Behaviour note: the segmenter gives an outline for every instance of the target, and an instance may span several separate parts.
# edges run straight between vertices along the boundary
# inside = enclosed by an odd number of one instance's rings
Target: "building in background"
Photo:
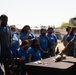
[[[63,36],[67,33],[66,32],[65,28],[63,29],[54,28],[54,32],[56,35],[58,40],[62,40]],[[43,26],[39,27],[35,26],[36,27],[31,27],[32,32],[33,32],[36,37],[40,34],[40,29],[43,28],[47,29],[49,27],[47,26]],[[18,35],[20,34],[21,29],[16,28]]]

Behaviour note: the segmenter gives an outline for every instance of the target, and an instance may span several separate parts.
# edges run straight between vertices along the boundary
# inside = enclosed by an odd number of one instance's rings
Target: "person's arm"
[[[29,48],[28,55],[28,62],[31,62],[32,61],[33,49],[31,48]]]
[[[63,58],[63,54],[65,54],[70,51],[70,50],[74,48],[74,44],[76,40],[76,36],[73,37],[73,38],[66,46],[62,51],[63,52],[59,53],[56,57],[56,60],[61,60]]]
[[[23,41],[27,39],[28,39],[28,35],[30,34],[26,34],[23,32],[21,33],[20,34],[20,39]]]
[[[76,40],[76,36],[73,37],[73,38],[66,46],[62,51],[61,54],[65,54],[69,51],[74,48],[74,43]]]
[[[54,44],[56,48],[57,45],[57,38],[55,34],[54,37],[55,41]]]
[[[23,37],[22,40],[27,40],[28,39],[28,35],[30,34],[25,34],[27,35]]]
[[[44,53],[46,52],[39,46],[39,49]]]
[[[31,62],[32,55],[30,53],[28,56],[28,62]]]
[[[0,64],[0,75],[4,75],[4,73]]]
[[[31,39],[27,39],[30,41],[28,42],[32,42],[35,38],[34,34],[32,32],[30,33],[31,35]]]
[[[64,35],[62,41],[64,46],[66,46],[66,39],[67,35]]]
[[[20,62],[25,60],[26,58],[27,57],[23,56],[20,58]]]

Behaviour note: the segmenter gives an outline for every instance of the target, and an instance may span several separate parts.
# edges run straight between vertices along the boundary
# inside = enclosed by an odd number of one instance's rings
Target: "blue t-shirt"
[[[29,49],[30,49],[28,54],[32,55],[31,61],[35,61],[40,60],[41,56],[40,49],[36,48],[36,53],[33,48],[30,47]]]
[[[45,51],[47,50],[48,46],[48,39],[47,41],[46,37],[40,35],[38,38],[39,39],[41,48]]]
[[[14,44],[12,44],[11,47],[12,52],[15,57],[16,51],[18,48],[19,47],[18,36],[15,32],[12,36],[11,41],[16,43]]]
[[[68,35],[66,39],[67,42],[70,42],[74,36],[73,34],[69,35]],[[74,54],[74,48],[70,50],[67,54],[69,56],[73,56]]]
[[[18,54],[19,58],[23,57],[24,55],[25,58],[26,59],[20,62],[23,64],[28,62],[28,54],[29,48],[26,50],[19,49]]]
[[[18,41],[18,37],[17,33],[13,33],[12,36],[11,40],[14,41]]]
[[[28,39],[30,39],[34,38],[34,35],[31,31],[28,36]],[[24,32],[20,33],[20,39],[22,40],[23,37],[27,35],[25,34],[27,33]]]
[[[52,41],[52,43],[55,42],[57,43],[57,39],[56,35],[52,34],[51,35],[47,35],[51,43]],[[54,45],[53,43],[52,45]]]
[[[66,38],[67,43],[68,42],[74,37],[73,33],[72,35],[68,35]]]

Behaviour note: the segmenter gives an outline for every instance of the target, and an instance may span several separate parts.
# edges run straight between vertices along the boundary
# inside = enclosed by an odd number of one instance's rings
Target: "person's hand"
[[[28,34],[32,31],[30,30],[28,30],[27,33]]]
[[[32,38],[31,41],[32,41],[36,38]]]
[[[11,44],[16,44],[16,41],[12,41]]]
[[[20,59],[20,61],[26,60],[25,59],[25,57],[23,55]]]
[[[58,54],[55,58],[56,61],[61,61],[62,59],[66,59],[66,55],[64,54],[60,55],[62,54]]]
[[[64,53],[62,58],[65,59],[66,59],[66,55]]]
[[[45,51],[45,53],[48,53],[48,51]]]
[[[61,61],[62,59],[62,57],[59,53],[55,58],[56,61]]]

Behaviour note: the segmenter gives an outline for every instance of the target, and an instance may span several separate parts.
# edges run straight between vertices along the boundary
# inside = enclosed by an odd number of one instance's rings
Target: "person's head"
[[[71,27],[69,26],[66,27],[66,32],[70,33],[71,29]]]
[[[76,33],[76,27],[72,27],[70,33],[71,34],[75,35]]]
[[[36,38],[32,41],[31,47],[35,48],[39,48],[40,44],[39,40]]]
[[[21,32],[26,32],[26,33],[31,30],[29,25],[25,25],[22,29]]]
[[[25,42],[24,40],[20,46],[21,49],[23,50],[27,50],[30,46],[30,44],[28,40],[25,40]]]
[[[12,31],[16,31],[16,29],[15,25],[11,25],[13,26],[10,26],[11,30]]]
[[[52,34],[53,33],[53,29],[54,28],[50,27],[48,29],[48,34]]]
[[[41,35],[44,36],[46,35],[46,29],[43,29],[43,27],[40,31]]]
[[[9,18],[5,15],[3,14],[1,15],[1,19],[2,23],[1,21],[1,26],[3,26],[3,27],[7,25],[8,19]]]
[[[16,29],[15,25],[11,25],[10,27],[11,31],[11,34],[17,33],[16,30]]]

